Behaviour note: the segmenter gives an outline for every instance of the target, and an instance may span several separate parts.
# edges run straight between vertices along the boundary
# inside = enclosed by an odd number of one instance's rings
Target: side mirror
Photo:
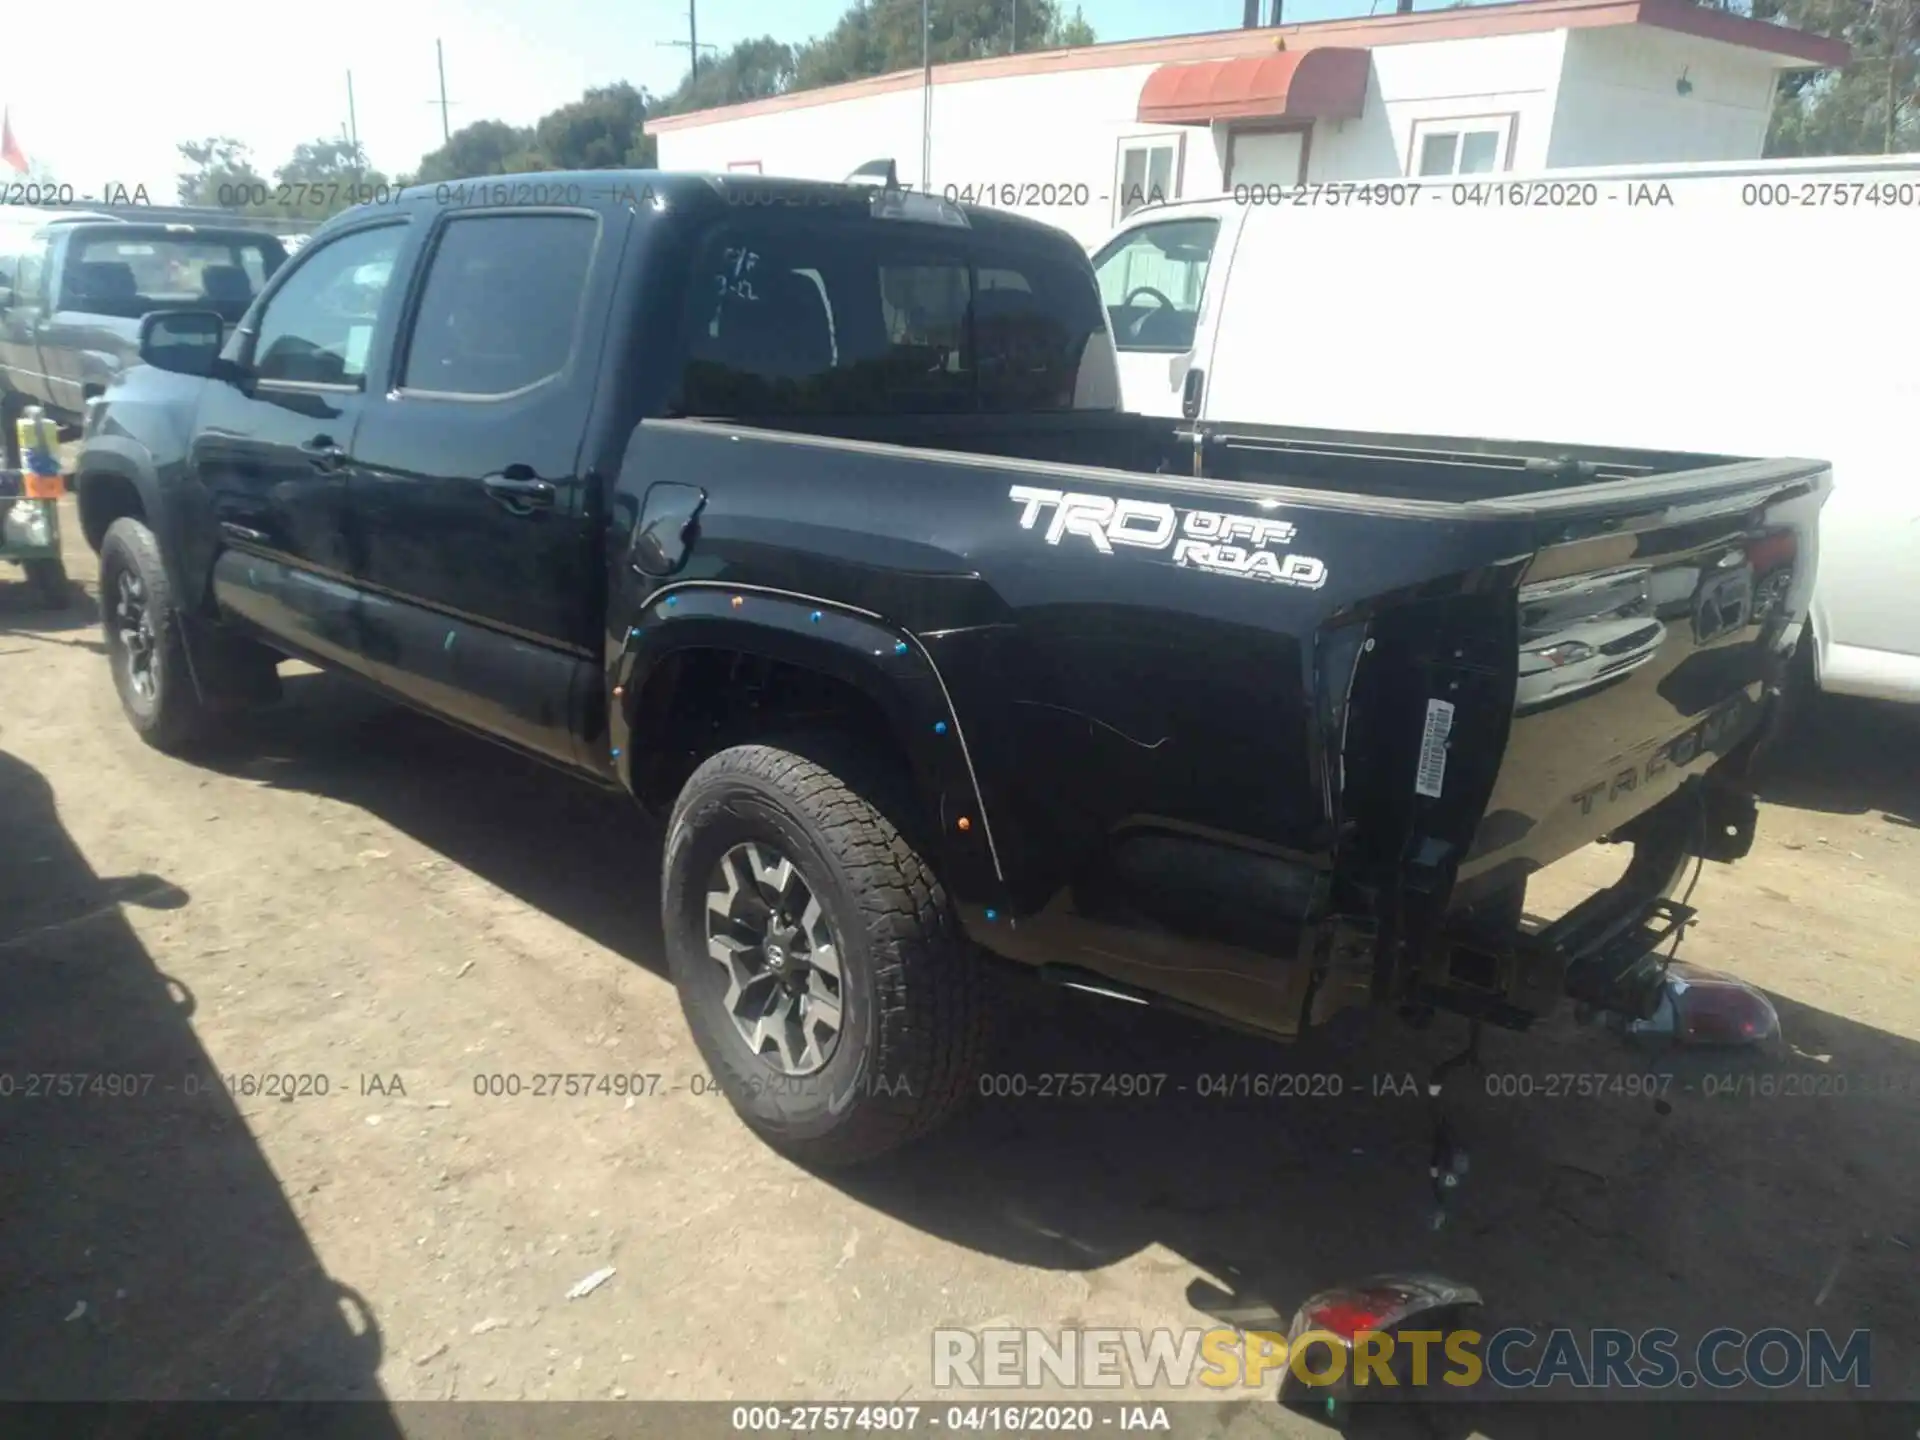
[[[139,356],[143,362],[171,372],[205,377],[212,375],[225,338],[226,321],[215,311],[182,309],[152,312],[142,319],[139,334]]]

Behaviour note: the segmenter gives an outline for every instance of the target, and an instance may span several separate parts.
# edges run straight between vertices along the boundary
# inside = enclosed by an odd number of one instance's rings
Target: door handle
[[[343,468],[347,457],[346,451],[326,436],[318,436],[299,447],[300,451],[318,471],[330,473]]]
[[[487,493],[514,514],[527,515],[537,510],[551,508],[557,495],[553,483],[534,478],[530,468],[517,465],[500,474],[484,477],[482,484]]]
[[[1191,420],[1196,418],[1200,415],[1204,378],[1204,371],[1195,366],[1187,371],[1182,388],[1182,413],[1184,418]]]

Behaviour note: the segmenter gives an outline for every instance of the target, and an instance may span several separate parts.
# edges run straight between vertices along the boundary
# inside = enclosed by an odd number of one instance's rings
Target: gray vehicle
[[[233,325],[288,254],[278,237],[246,228],[124,221],[107,217],[48,215],[42,223],[0,226],[0,433],[5,433],[5,467],[19,468],[13,423],[28,405],[40,405],[65,433],[82,426],[89,401],[138,358],[140,320],[152,311],[183,306],[214,311]]]

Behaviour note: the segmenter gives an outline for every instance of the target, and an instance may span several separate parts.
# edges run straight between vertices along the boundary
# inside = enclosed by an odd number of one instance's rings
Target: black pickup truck
[[[274,696],[282,656],[339,668],[412,705],[633,797],[667,823],[662,898],[669,964],[697,1044],[750,1126],[815,1163],[870,1157],[924,1130],[974,1087],[998,956],[1075,985],[1292,1038],[1354,1006],[1523,1027],[1564,1000],[1641,1016],[1662,989],[1661,945],[1692,913],[1670,896],[1689,861],[1745,855],[1757,811],[1747,782],[1811,594],[1826,464],[1172,422],[1120,412],[1110,326],[1084,253],[1051,227],[900,191],[745,178],[594,172],[424,188],[332,220],[284,267],[224,342],[220,315],[178,311],[146,319],[145,358],[97,406],[78,466],[79,513],[100,558],[103,619],[114,679],[132,725],[162,750],[191,750],[235,707]],[[1529,873],[1599,839],[1635,847],[1621,882],[1544,927],[1520,920]]]

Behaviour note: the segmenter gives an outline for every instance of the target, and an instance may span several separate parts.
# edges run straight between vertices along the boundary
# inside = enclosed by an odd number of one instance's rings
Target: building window
[[[1161,204],[1179,198],[1183,135],[1172,135],[1119,141],[1115,223],[1149,204]]]
[[[1415,121],[1413,128],[1407,173],[1418,177],[1489,173],[1508,169],[1514,117],[1507,115]]]

